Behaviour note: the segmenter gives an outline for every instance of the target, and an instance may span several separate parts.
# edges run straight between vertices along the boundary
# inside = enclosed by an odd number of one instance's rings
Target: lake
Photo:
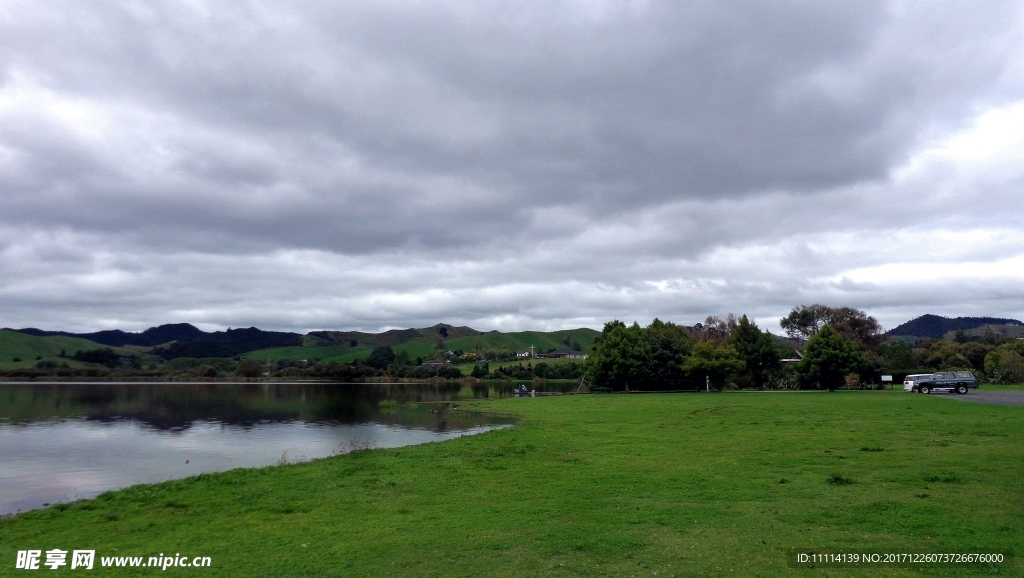
[[[514,421],[509,417],[457,410],[459,400],[513,396],[516,384],[496,384],[469,386],[460,384],[192,383],[0,384],[0,516],[51,504],[95,497],[102,492],[140,483],[151,483],[242,467],[259,467],[310,460],[361,449],[395,447],[443,440],[509,426]]]

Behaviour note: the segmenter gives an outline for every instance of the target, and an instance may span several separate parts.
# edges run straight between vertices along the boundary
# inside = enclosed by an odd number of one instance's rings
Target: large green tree
[[[825,388],[832,391],[844,384],[846,375],[858,373],[865,367],[867,360],[856,344],[845,338],[826,324],[808,342],[804,351],[804,356],[799,365],[799,371],[804,382],[807,386]]]
[[[862,311],[848,307],[831,307],[819,304],[808,306],[801,306],[793,309],[787,317],[781,319],[780,324],[790,337],[809,339],[826,325],[846,338],[852,340],[865,350],[873,349],[881,340],[881,327],[877,320]]]
[[[684,328],[671,322],[663,322],[656,317],[649,326],[644,329],[643,333],[650,351],[648,382],[651,389],[678,389],[682,388],[686,379],[684,364],[694,345],[694,340]]]
[[[374,348],[366,361],[366,364],[376,369],[383,370],[396,360],[396,355],[390,346],[385,345]]]
[[[723,346],[718,346],[708,343],[702,343],[696,345],[684,365],[684,369],[697,389],[706,383],[717,389],[722,389],[731,378],[744,369],[745,363],[733,347]]]
[[[890,341],[890,342],[879,345],[876,351],[881,361],[881,369],[888,371],[895,372],[915,369],[920,368],[922,364],[913,353],[910,347],[900,341]]]
[[[769,382],[772,375],[778,371],[781,365],[779,351],[769,333],[760,331],[756,324],[743,315],[731,332],[728,341],[745,364],[744,375],[753,387],[762,388]]]
[[[650,348],[641,328],[635,323],[629,328],[619,320],[606,323],[601,335],[596,338],[593,347],[593,352],[587,359],[587,375],[592,387],[606,387],[616,390],[628,390],[631,385],[635,388],[645,382],[649,375]]]

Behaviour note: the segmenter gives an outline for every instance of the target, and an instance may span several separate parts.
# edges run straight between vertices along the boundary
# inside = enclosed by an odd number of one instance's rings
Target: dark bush
[[[87,363],[101,364],[110,368],[117,367],[120,360],[120,356],[112,350],[108,348],[86,351],[77,351],[72,357],[74,360]]]
[[[208,378],[213,378],[218,376],[218,372],[217,368],[211,365],[205,365],[205,364],[197,367],[192,370],[192,374],[197,377]]]
[[[441,367],[437,372],[436,376],[446,379],[458,379],[464,376],[463,375],[460,369],[456,367],[452,366]]]
[[[229,372],[234,370],[237,361],[230,358],[202,358],[183,357],[170,360],[165,363],[163,367],[168,370],[175,371],[183,371],[195,368],[204,365],[209,365],[214,367],[219,371]]]
[[[248,359],[244,359],[238,363],[235,372],[237,376],[251,378],[261,376],[264,372],[264,365],[259,361]]]
[[[329,362],[315,365],[305,370],[303,374],[308,377],[319,379],[326,379],[338,381],[360,381],[365,378],[377,375],[378,372],[372,368],[364,365],[356,366],[331,361]]]

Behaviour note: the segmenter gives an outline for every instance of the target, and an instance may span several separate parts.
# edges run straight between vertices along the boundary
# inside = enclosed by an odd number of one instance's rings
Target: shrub
[[[838,473],[834,473],[829,476],[827,482],[831,485],[846,485],[855,484],[854,480],[848,477],[842,475]]]
[[[950,473],[939,475],[928,475],[923,478],[925,482],[934,483],[959,483],[961,480],[956,474]]]
[[[1004,346],[995,351],[990,352],[985,358],[984,363],[985,372],[993,383],[1001,384],[1024,383],[1024,357],[1012,348]]]
[[[456,367],[452,366],[441,367],[437,372],[437,376],[442,378],[449,379],[458,379],[464,376],[463,375],[460,369]]]
[[[484,378],[488,376],[489,372],[489,365],[486,361],[482,366],[478,365],[474,365],[470,375],[475,378]]]

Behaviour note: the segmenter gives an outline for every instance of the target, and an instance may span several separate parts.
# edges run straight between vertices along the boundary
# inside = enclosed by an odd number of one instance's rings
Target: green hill
[[[586,328],[548,332],[515,332],[505,333],[494,331],[484,333],[470,328],[440,324],[433,327],[420,329],[393,330],[377,334],[357,332],[311,332],[304,340],[305,346],[267,348],[244,354],[245,358],[267,361],[282,359],[319,359],[321,363],[331,361],[345,363],[368,356],[374,347],[389,345],[396,352],[405,351],[411,358],[432,356],[440,339],[449,351],[527,351],[532,344],[538,354],[554,349],[571,348],[576,345],[589,354],[598,331]]]
[[[930,314],[926,314],[897,326],[887,332],[888,336],[913,336],[919,338],[929,338],[938,339],[957,330],[969,331],[984,326],[1003,326],[1024,327],[1024,322],[1014,319],[986,317],[964,317],[950,318]]]
[[[356,347],[364,346],[370,349],[380,346],[389,346],[394,347],[408,343],[421,338],[426,338],[425,342],[436,343],[437,338],[448,340],[481,334],[481,332],[468,327],[458,327],[446,324],[439,324],[432,327],[417,329],[395,329],[375,334],[362,332],[326,331],[312,331],[303,338],[303,346],[319,346],[334,345]]]
[[[106,348],[106,346],[81,338],[57,335],[51,336],[35,336],[3,329],[0,332],[0,369],[17,369],[33,367],[41,361],[65,362],[72,366],[82,365],[71,360],[59,357],[62,351],[69,357],[77,351],[89,351]],[[131,351],[121,348],[110,348],[121,354],[127,354]]]
[[[572,348],[570,344],[578,344],[583,352],[590,353],[595,338],[601,332],[586,328],[581,329],[565,330],[550,332],[532,332],[534,331],[503,333],[494,331],[473,336],[450,340],[446,342],[449,350],[479,351],[506,349],[513,351],[528,351],[532,344],[538,354],[554,349]]]
[[[1024,336],[1024,326],[1008,325],[999,325],[985,324],[965,331],[966,336],[970,337],[983,338],[990,333],[1002,339],[1013,339],[1019,337]],[[956,332],[950,331],[943,335],[942,338],[948,340],[954,339]]]

